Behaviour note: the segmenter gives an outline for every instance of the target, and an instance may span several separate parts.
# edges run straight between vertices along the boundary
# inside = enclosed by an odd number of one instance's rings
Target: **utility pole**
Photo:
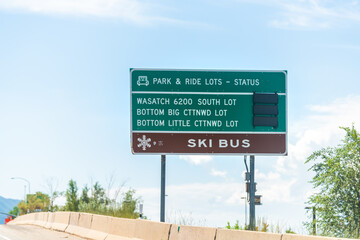
[[[316,209],[317,208],[313,207],[313,234],[315,237],[316,233]]]
[[[312,219],[313,217],[312,221],[313,233],[314,237],[316,234],[316,210],[315,206],[313,207],[305,207],[305,209],[312,209]]]
[[[258,202],[255,202],[256,198],[255,194],[256,190],[255,175],[255,156],[253,155],[250,156],[250,172],[247,163],[247,157],[245,154],[244,159],[244,161],[246,169],[245,177],[246,185],[247,198],[246,198],[249,204],[249,226],[248,224],[249,229],[254,231],[256,228],[255,207],[257,205],[261,205],[260,200],[259,198]],[[245,221],[245,225],[247,225],[246,223]],[[257,196],[260,197],[262,196]]]

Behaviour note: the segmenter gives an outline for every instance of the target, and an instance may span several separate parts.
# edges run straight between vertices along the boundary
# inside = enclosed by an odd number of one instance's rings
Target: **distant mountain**
[[[0,212],[3,213],[7,213],[13,209],[20,201],[21,200],[12,199],[8,199],[1,196],[0,197]],[[0,224],[4,224],[6,216],[7,215],[0,214]]]

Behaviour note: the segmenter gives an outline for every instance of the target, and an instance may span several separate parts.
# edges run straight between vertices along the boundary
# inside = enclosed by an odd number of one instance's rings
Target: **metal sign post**
[[[166,165],[166,155],[161,155],[161,203],[160,220],[161,222],[165,222],[165,183]]]
[[[249,223],[250,230],[255,230],[256,226],[255,211],[255,193],[256,189],[255,180],[255,157],[256,156],[252,155],[250,157],[250,190],[249,194],[250,200],[250,225]]]

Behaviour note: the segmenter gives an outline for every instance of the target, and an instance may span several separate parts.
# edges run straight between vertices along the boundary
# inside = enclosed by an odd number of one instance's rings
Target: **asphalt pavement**
[[[37,226],[27,225],[10,225],[6,224],[8,225],[0,225],[0,240],[65,240],[63,239],[70,240],[83,240],[84,238],[77,237],[67,233],[54,231],[42,228]]]

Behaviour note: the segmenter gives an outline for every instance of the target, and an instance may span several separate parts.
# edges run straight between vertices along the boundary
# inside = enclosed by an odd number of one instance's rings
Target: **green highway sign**
[[[286,155],[287,111],[287,98],[286,91],[287,71],[239,71],[217,70],[186,70],[130,69],[131,85],[131,125],[132,149],[133,153],[158,154],[204,154],[208,153],[229,154]]]

